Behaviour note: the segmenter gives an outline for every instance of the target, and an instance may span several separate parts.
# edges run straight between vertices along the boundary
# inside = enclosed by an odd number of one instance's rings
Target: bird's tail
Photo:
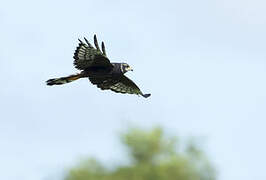
[[[77,74],[73,75],[70,75],[66,77],[62,77],[58,78],[50,79],[46,81],[46,84],[50,86],[55,85],[60,85],[64,84],[69,83],[78,79],[82,77],[82,74]]]

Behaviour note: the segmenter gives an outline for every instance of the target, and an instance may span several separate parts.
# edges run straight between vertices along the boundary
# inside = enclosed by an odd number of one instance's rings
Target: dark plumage
[[[46,81],[47,85],[59,85],[71,82],[80,78],[89,78],[92,84],[96,85],[99,88],[103,90],[111,90],[117,93],[124,93],[140,95],[146,98],[150,96],[150,94],[143,94],[136,84],[131,80],[124,75],[127,71],[133,71],[131,67],[126,63],[111,63],[106,54],[105,47],[104,43],[101,44],[102,51],[100,50],[97,39],[96,35],[94,35],[94,40],[95,48],[91,45],[87,39],[84,37],[85,43],[79,39],[79,44],[75,51],[74,56],[74,67],[82,71],[75,75],[70,75],[70,76],[51,79]]]

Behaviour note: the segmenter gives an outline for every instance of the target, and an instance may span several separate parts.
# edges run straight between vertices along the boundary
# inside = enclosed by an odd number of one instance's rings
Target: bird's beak
[[[127,71],[132,71],[134,70],[130,67],[126,68]]]

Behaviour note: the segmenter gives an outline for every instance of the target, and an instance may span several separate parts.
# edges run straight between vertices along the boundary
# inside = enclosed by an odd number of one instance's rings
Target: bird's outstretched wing
[[[143,94],[137,85],[131,80],[125,76],[123,75],[120,76],[115,78],[106,76],[107,77],[89,77],[89,79],[92,83],[93,84],[97,85],[97,87],[102,89],[103,90],[111,90],[117,93],[124,93],[140,95],[146,98],[150,96],[150,94]]]
[[[106,55],[105,47],[103,41],[102,44],[102,51],[100,50],[97,39],[96,35],[94,35],[94,40],[95,48],[90,44],[86,38],[84,38],[84,39],[86,43],[85,43],[79,39],[79,44],[75,51],[74,56],[74,65],[77,69],[84,70],[88,68],[95,67],[105,68],[108,69],[113,67]]]

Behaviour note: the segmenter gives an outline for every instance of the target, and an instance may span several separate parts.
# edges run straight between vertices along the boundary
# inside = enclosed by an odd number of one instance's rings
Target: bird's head
[[[129,71],[133,71],[133,69],[126,63],[122,63],[121,66],[121,70],[124,74],[125,73]]]

